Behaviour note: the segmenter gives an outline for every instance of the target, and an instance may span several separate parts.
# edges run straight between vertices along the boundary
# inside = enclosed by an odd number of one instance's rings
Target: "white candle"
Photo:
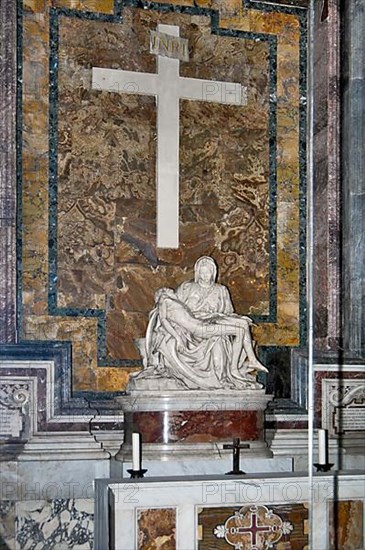
[[[318,429],[318,458],[319,456],[318,463],[321,464],[327,464],[327,430],[323,429]]]
[[[132,433],[132,468],[136,471],[141,469],[141,452],[140,437],[140,433]]]

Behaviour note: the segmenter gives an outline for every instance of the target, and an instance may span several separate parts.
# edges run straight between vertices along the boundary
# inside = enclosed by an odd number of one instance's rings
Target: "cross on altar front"
[[[238,526],[236,527],[230,527],[230,533],[235,535],[240,534],[250,534],[251,538],[251,550],[256,549],[257,547],[257,533],[273,533],[273,525],[259,525],[257,519],[258,521],[257,510],[254,506],[251,511],[251,524],[247,527]]]
[[[168,57],[161,50],[157,56],[157,73],[141,73],[123,70],[96,68],[92,68],[92,89],[132,94],[147,95],[152,95],[156,96],[157,113],[157,247],[164,248],[178,248],[179,244],[179,99],[214,102],[222,104],[241,105],[245,104],[245,90],[240,84],[183,77],[179,73],[180,59]],[[170,25],[158,24],[157,32],[166,45],[170,37],[179,37],[179,27]],[[167,55],[174,56],[173,49]]]
[[[293,525],[287,521],[282,521],[281,517],[274,513],[265,506],[252,504],[251,506],[244,506],[233,515],[228,518],[224,524],[216,526],[214,530],[215,537],[219,539],[223,539],[237,550],[258,550],[262,548],[271,548],[281,539],[283,535],[290,533],[293,529]]]

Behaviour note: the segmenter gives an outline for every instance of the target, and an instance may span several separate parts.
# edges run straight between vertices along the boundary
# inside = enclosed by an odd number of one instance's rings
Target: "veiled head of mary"
[[[211,284],[215,282],[217,274],[217,267],[215,262],[213,258],[207,256],[203,256],[198,259],[195,264],[194,269],[195,277],[195,282],[200,283],[207,284]]]

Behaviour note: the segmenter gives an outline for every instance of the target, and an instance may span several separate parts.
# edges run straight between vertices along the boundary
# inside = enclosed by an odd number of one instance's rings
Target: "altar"
[[[186,550],[220,549],[263,550],[267,548],[328,550],[335,547],[361,549],[364,544],[364,494],[365,472],[314,474],[310,481],[306,474],[251,474],[247,476],[191,476],[179,477],[112,480],[102,479],[96,480],[95,537],[95,550],[145,550],[151,548]]]

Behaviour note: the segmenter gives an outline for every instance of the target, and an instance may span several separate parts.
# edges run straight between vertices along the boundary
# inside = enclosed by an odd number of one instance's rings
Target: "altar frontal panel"
[[[143,337],[156,290],[164,286],[175,287],[193,275],[193,264],[200,255],[211,255],[219,265],[219,280],[230,289],[236,313],[252,315],[257,324],[254,337],[261,346],[298,346],[305,332],[302,300],[304,289],[304,153],[305,10],[241,7],[241,3],[222,4],[220,12],[213,7],[150,3],[142,8],[120,2],[76,2],[64,0],[47,3],[28,0],[19,3],[22,86],[19,107],[23,114],[20,135],[22,139],[19,187],[21,222],[19,230],[19,320],[23,340],[66,340],[72,343],[72,388],[76,391],[119,391],[125,388],[130,372],[141,367],[135,339]],[[240,104],[209,100],[210,88],[200,100],[180,98],[178,131],[179,155],[179,245],[177,249],[156,247],[156,209],[159,126],[157,111],[165,106],[151,94],[140,95],[133,79],[125,90],[117,86],[107,91],[92,87],[92,67],[153,74],[158,72],[157,52],[150,52],[151,35],[160,24],[177,27],[188,48],[188,58],[177,51],[180,76],[190,79],[225,82],[227,96],[235,83],[243,91]]]
[[[126,549],[139,548],[137,540],[150,541],[151,547],[156,546],[166,540],[167,548],[204,550],[239,548],[243,550],[275,548],[279,550],[306,550],[312,539],[312,547],[318,550],[326,550],[337,544],[342,548],[363,548],[363,475],[359,473],[353,475],[339,474],[335,478],[327,474],[314,475],[311,487],[306,476],[280,475],[265,477],[259,474],[234,478],[207,476],[200,478],[147,478],[138,482],[128,479],[117,482],[106,480],[96,480],[97,502],[102,503],[108,494],[110,507],[97,506],[95,540],[95,550],[104,550],[106,541],[111,541],[111,548]],[[160,530],[154,527],[149,519],[161,517]],[[309,538],[309,526],[310,516],[311,521]],[[312,504],[310,497],[314,496]]]
[[[277,505],[258,505],[254,503],[240,507],[232,508],[226,507],[218,508],[202,508],[198,510],[199,515],[198,524],[198,550],[209,550],[213,548],[217,550],[232,548],[265,548],[274,547],[278,550],[301,550],[308,546],[308,534],[307,530],[308,508],[303,504]]]

